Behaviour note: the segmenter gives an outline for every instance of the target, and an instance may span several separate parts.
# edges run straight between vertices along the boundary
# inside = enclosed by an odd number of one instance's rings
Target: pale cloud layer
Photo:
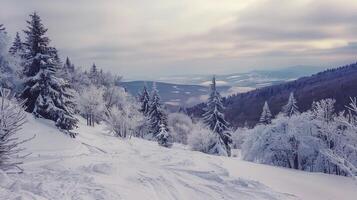
[[[254,69],[273,68],[294,65],[304,65],[331,66],[355,61],[357,53],[357,0],[191,0],[104,0],[63,0],[59,1],[45,0],[0,0],[0,23],[4,23],[8,30],[12,34],[25,28],[28,15],[34,11],[38,12],[49,29],[48,34],[55,46],[59,49],[62,56],[69,56],[79,65],[88,66],[93,62],[106,69],[122,74],[127,77],[150,76],[169,74],[178,74],[201,73],[207,74],[237,72]]]

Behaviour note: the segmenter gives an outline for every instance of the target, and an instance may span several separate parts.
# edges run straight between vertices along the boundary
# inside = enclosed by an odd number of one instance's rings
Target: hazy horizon
[[[126,78],[131,79],[142,77],[156,77],[189,74],[224,74],[244,72],[255,70],[267,70],[300,65],[322,67],[326,68],[355,62],[357,50],[357,1],[349,0],[338,1],[334,0],[294,0],[290,1],[278,0],[247,0],[243,1],[231,0],[224,1],[208,0],[197,0],[193,1],[183,0],[166,1],[158,0],[147,2],[132,0],[117,1],[113,0],[106,1],[82,0],[77,1],[3,0],[1,4],[0,23],[4,24],[12,39],[18,30],[23,37],[22,30],[26,28],[26,22],[33,11],[38,12],[48,30],[47,34],[50,38],[52,43],[59,51],[62,58],[69,56],[77,66],[89,67],[93,63],[102,68],[122,75]]]

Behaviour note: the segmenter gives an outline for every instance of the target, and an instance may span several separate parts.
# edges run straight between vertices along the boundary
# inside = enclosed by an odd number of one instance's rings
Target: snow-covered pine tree
[[[259,122],[261,124],[270,124],[272,119],[272,115],[267,102],[266,100],[263,107],[263,109]]]
[[[12,45],[9,50],[9,53],[13,55],[21,55],[23,52],[23,45],[20,37],[18,32],[17,32],[14,40]]]
[[[207,107],[205,108],[205,112],[203,115],[203,120],[206,126],[210,128],[214,133],[218,134],[217,141],[213,145],[209,151],[214,154],[224,155],[231,156],[231,146],[232,140],[228,125],[229,125],[227,121],[225,121],[223,111],[224,107],[222,103],[222,98],[216,87],[215,75],[212,80],[210,95],[207,103]]]
[[[284,107],[283,105],[282,112],[285,116],[290,117],[293,115],[301,113],[298,110],[297,102],[294,96],[294,94],[295,93],[291,92],[287,103]]]
[[[21,95],[21,98],[26,100],[26,112],[34,113],[36,117],[41,117],[55,121],[57,127],[64,130],[74,138],[75,134],[68,131],[76,127],[77,121],[73,116],[73,110],[74,106],[73,99],[73,91],[67,81],[57,76],[57,72],[59,68],[60,61],[56,49],[49,46],[49,38],[45,36],[47,30],[42,23],[39,16],[36,12],[31,14],[28,22],[28,30],[24,31],[26,35],[26,40],[24,43],[24,52],[22,56],[24,59],[24,67],[23,71],[24,79],[24,89]]]
[[[72,78],[75,72],[75,68],[73,64],[71,62],[69,58],[67,56],[65,63],[64,63],[61,71],[61,75],[62,77],[70,82],[74,82],[72,80]]]
[[[94,62],[90,69],[88,76],[88,77],[93,85],[99,86],[99,78],[100,72],[99,72],[95,63]]]
[[[139,96],[139,101],[141,104],[140,112],[142,112],[144,116],[147,116],[150,110],[150,96],[148,90],[147,92],[147,88],[145,84],[143,88],[143,89]]]
[[[156,87],[156,83],[153,83],[152,95],[150,105],[149,117],[150,127],[150,134],[151,132],[153,138],[155,138],[158,134],[160,132],[160,128],[161,124],[164,124],[166,128],[167,126],[167,117],[165,112],[161,105],[160,98],[158,91]]]
[[[172,138],[168,131],[168,129],[164,123],[160,123],[159,130],[159,132],[156,137],[159,145],[162,146],[167,147],[171,147],[173,145]]]

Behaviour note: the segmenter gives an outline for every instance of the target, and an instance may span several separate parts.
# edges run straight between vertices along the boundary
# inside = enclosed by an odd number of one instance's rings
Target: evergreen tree
[[[226,153],[229,157],[231,154],[231,149],[230,145],[232,142],[231,135],[229,132],[228,123],[229,122],[225,121],[223,111],[224,107],[222,103],[222,98],[220,94],[216,88],[216,82],[215,77],[213,77],[211,87],[210,95],[207,103],[207,107],[205,108],[205,112],[203,115],[203,120],[206,126],[210,128],[213,132],[217,134],[217,140],[211,148],[210,152],[215,154],[219,154]],[[226,152],[222,152],[222,150],[225,151]]]
[[[282,109],[282,112],[285,116],[290,117],[293,115],[301,113],[298,110],[297,102],[294,96],[294,93],[292,92],[291,91],[288,102]]]
[[[156,137],[159,145],[162,146],[167,147],[171,147],[173,145],[172,138],[168,131],[168,129],[164,123],[160,123],[159,132]]]
[[[28,30],[25,30],[26,38],[24,45],[25,50],[23,54],[24,62],[24,67],[23,71],[24,79],[24,89],[21,95],[21,98],[26,99],[26,112],[34,113],[36,117],[41,117],[55,121],[57,126],[61,129],[68,131],[76,127],[77,121],[73,116],[73,110],[74,106],[73,99],[73,91],[67,81],[57,76],[60,62],[57,51],[55,48],[49,46],[49,38],[45,36],[47,30],[42,23],[40,17],[36,13],[30,14],[30,19],[28,22]],[[76,134],[70,133],[72,137]]]
[[[67,73],[73,73],[75,71],[75,67],[73,63],[72,65],[72,63],[69,58],[70,57],[67,57],[65,62],[64,67],[66,69]]]
[[[13,55],[21,55],[23,52],[23,45],[20,37],[18,32],[17,32],[13,43],[9,50],[9,53]]]
[[[188,115],[188,114],[187,110],[185,106],[181,107],[181,105],[178,111],[178,112],[183,114]]]
[[[71,83],[72,84],[73,84],[75,76],[75,67],[71,62],[69,58],[67,56],[65,63],[64,62],[63,66],[59,72],[59,76],[65,79]]]
[[[93,63],[92,67],[90,69],[88,76],[90,80],[93,85],[99,86],[99,72],[95,63]]]
[[[263,107],[263,110],[260,118],[259,123],[263,124],[267,125],[265,124],[270,124],[272,119],[272,115],[267,102],[266,100]]]
[[[6,34],[6,30],[3,24],[0,24],[0,34],[1,32]]]
[[[142,112],[144,116],[147,116],[150,110],[150,100],[149,91],[148,93],[147,88],[145,84],[143,88],[143,89],[140,95],[139,96],[139,101],[141,104],[140,112]]]
[[[150,105],[149,117],[150,125],[150,131],[153,137],[156,137],[157,135],[160,131],[160,127],[163,123],[167,128],[167,117],[165,112],[163,108],[162,107],[160,100],[160,96],[159,96],[157,88],[155,83],[153,83],[152,95]]]

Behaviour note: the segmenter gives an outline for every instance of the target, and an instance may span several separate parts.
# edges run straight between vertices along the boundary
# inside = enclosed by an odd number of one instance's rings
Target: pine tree
[[[183,114],[188,115],[188,114],[187,110],[185,106],[181,107],[181,105],[178,111],[178,112]]]
[[[143,89],[140,95],[139,96],[139,101],[141,104],[140,112],[142,112],[144,116],[147,116],[150,110],[150,100],[149,91],[148,93],[147,88],[145,84],[143,88]]]
[[[203,115],[203,120],[206,126],[210,128],[212,131],[218,135],[217,140],[210,151],[211,152],[217,154],[222,154],[221,150],[222,148],[229,157],[231,154],[231,149],[230,145],[232,142],[231,135],[229,132],[228,123],[229,122],[225,121],[223,111],[224,107],[222,103],[222,98],[216,87],[216,82],[215,77],[213,77],[211,87],[210,94],[205,111],[206,111]]]
[[[99,86],[99,75],[100,75],[96,65],[94,62],[91,68],[90,67],[90,71],[88,75],[88,76],[91,81],[92,84],[98,86]]]
[[[3,24],[0,24],[0,32],[5,32],[5,26],[4,28]]]
[[[150,131],[153,136],[155,138],[160,131],[160,127],[163,123],[167,128],[167,117],[165,112],[162,107],[160,100],[160,96],[159,96],[157,88],[155,83],[153,83],[152,95],[150,105],[149,117],[150,125]]]
[[[171,147],[173,145],[172,140],[172,138],[168,131],[168,129],[164,123],[160,123],[159,133],[158,133],[156,137],[159,145],[162,146],[167,147]]]
[[[272,119],[272,115],[267,102],[266,100],[263,107],[263,110],[260,118],[259,123],[263,124],[267,125],[265,124],[270,124]]]
[[[37,117],[41,117],[55,121],[57,126],[61,129],[68,131],[76,127],[77,121],[73,116],[73,110],[74,106],[73,99],[73,91],[67,81],[57,76],[57,73],[60,67],[60,60],[56,49],[49,46],[49,38],[45,36],[47,30],[41,22],[40,16],[36,13],[30,14],[30,19],[28,22],[28,30],[25,30],[26,38],[24,45],[25,50],[23,54],[24,62],[24,67],[23,71],[24,79],[24,89],[21,95],[21,99],[26,99],[26,111],[32,113]],[[72,137],[75,134],[70,133]]]
[[[74,81],[74,79],[73,81],[75,74],[75,67],[71,62],[69,58],[67,57],[65,62],[59,73],[59,76],[65,79],[71,83],[72,85]]]
[[[67,57],[65,62],[64,67],[66,69],[67,73],[73,73],[75,71],[75,67],[73,63],[72,65],[72,63],[69,58],[70,57]]]
[[[13,43],[9,50],[9,53],[13,55],[21,55],[23,52],[23,45],[20,37],[18,32],[17,32]]]
[[[285,116],[290,117],[293,115],[301,113],[298,110],[297,102],[294,96],[294,93],[292,92],[291,91],[288,102],[282,109],[282,112]]]

